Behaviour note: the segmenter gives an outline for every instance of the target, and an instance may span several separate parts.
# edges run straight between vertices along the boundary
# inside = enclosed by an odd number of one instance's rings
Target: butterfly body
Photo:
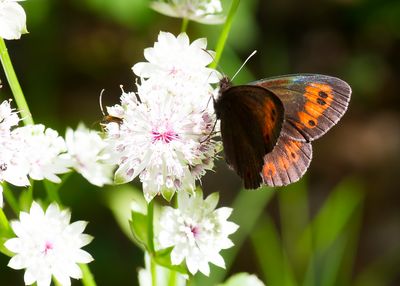
[[[310,74],[299,74],[266,79],[254,82],[247,85],[233,86],[227,78],[223,78],[220,83],[220,96],[213,102],[216,114],[221,123],[221,134],[227,163],[233,168],[244,181],[245,188],[256,189],[263,183],[272,186],[283,186],[299,180],[304,174],[309,166],[312,156],[311,142],[326,133],[332,126],[336,124],[345,112],[350,99],[351,89],[348,84],[339,79],[327,76]]]

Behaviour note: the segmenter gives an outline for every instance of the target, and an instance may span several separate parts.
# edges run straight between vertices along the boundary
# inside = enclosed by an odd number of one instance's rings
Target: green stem
[[[19,110],[21,113],[22,120],[23,120],[25,125],[33,124],[33,120],[20,85],[19,84],[17,76],[15,73],[10,57],[7,50],[6,44],[0,36],[0,59],[10,87],[13,94]]]
[[[20,210],[19,204],[13,193],[6,184],[3,184],[3,194],[5,198],[5,199],[13,211],[18,217]]]
[[[81,264],[79,265],[82,271],[83,276],[82,277],[82,284],[85,286],[96,286],[96,281],[95,283],[94,277],[90,270],[89,266],[86,264]]]
[[[182,33],[187,31],[188,23],[189,23],[189,19],[187,18],[183,18],[182,22],[181,31]]]
[[[2,253],[10,257],[14,256],[13,255],[13,253],[6,248],[2,242],[3,242],[8,238],[10,238],[14,236],[14,234],[12,230],[8,220],[5,214],[4,213],[2,208],[0,208],[0,231],[2,239],[0,241],[0,253]]]
[[[233,0],[230,7],[227,18],[224,25],[220,36],[217,43],[215,59],[214,60],[210,65],[211,68],[215,68],[217,67],[223,51],[230,31],[232,24],[233,19],[239,5],[240,1],[241,0]]]
[[[153,256],[155,255],[154,238],[154,200],[153,200],[147,204],[147,225],[148,243],[148,247],[150,254],[150,268],[151,272],[152,286],[156,286],[157,284],[157,278],[156,263]]]
[[[148,241],[148,246],[150,253],[151,256],[153,256],[155,252],[154,241],[154,225],[153,221],[154,217],[154,204],[153,200],[147,204],[147,217],[148,221],[147,225]]]
[[[177,278],[177,272],[172,270],[170,270],[170,274],[168,284],[168,286],[176,286]]]
[[[152,286],[157,286],[157,276],[156,265],[157,267],[156,263],[152,257],[151,258],[150,264],[151,272]]]

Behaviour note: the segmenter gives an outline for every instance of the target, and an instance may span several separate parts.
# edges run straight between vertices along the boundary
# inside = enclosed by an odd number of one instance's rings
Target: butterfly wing
[[[261,185],[262,181],[261,171],[264,164],[264,156],[273,150],[279,137],[284,117],[284,108],[282,103],[276,95],[262,87],[252,86],[237,86],[229,88],[221,93],[220,97],[214,102],[214,106],[217,116],[221,123],[221,133],[226,161],[238,174],[244,181],[245,188],[257,188]]]
[[[272,186],[283,186],[297,181],[304,175],[310,164],[312,157],[312,147],[310,142],[303,142],[294,140],[285,135],[281,135],[273,151],[265,155],[264,160],[264,164],[262,170],[263,183]]]
[[[322,136],[333,126],[339,121],[347,109],[350,100],[351,92],[350,86],[345,82],[337,78],[323,75],[307,74],[299,74],[295,75],[282,76],[261,80],[251,83],[252,84],[263,87],[271,91],[278,96],[283,103],[285,110],[285,122],[282,132],[292,139],[302,141],[312,141]]]

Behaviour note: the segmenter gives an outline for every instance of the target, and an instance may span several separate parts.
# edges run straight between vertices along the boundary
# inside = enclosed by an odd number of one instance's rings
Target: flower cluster
[[[15,254],[11,259],[8,266],[14,269],[26,269],[24,277],[24,281],[26,285],[30,285],[36,282],[38,286],[50,286],[53,274],[55,278],[61,285],[71,285],[70,277],[77,279],[82,278],[82,273],[77,263],[88,263],[93,260],[92,255],[80,249],[91,242],[92,237],[82,233],[88,222],[78,221],[70,224],[70,212],[66,210],[60,210],[56,204],[51,204],[45,212],[37,203],[33,202],[29,212],[20,212],[20,220],[12,222],[11,226],[17,237],[7,240],[3,245],[9,250]]]
[[[239,228],[234,222],[226,221],[232,212],[232,208],[224,207],[216,209],[218,201],[218,193],[210,194],[204,201],[201,191],[197,191],[192,197],[183,192],[178,193],[178,208],[165,207],[160,218],[160,231],[158,235],[158,239],[159,247],[163,249],[173,246],[171,254],[171,260],[172,264],[179,265],[185,260],[189,271],[193,274],[199,271],[206,275],[209,275],[210,269],[208,263],[210,262],[220,267],[226,267],[222,257],[219,253],[222,249],[226,249],[233,246],[232,241],[227,237]]]
[[[189,19],[200,23],[207,24],[219,24],[224,22],[225,18],[222,14],[222,6],[220,0],[159,0],[151,2],[151,7],[156,11],[162,14],[172,17]]]
[[[206,67],[213,60],[212,52],[206,50],[206,39],[201,39],[190,43],[187,35],[183,33],[176,37],[169,33],[161,32],[154,47],[146,49],[144,54],[148,62],[138,63],[133,67],[133,71],[141,78],[137,93],[123,93],[121,97],[121,104],[106,108],[110,116],[120,118],[120,122],[112,121],[105,125],[105,129],[113,150],[118,156],[118,168],[115,174],[115,183],[122,183],[128,182],[139,176],[142,183],[146,200],[150,201],[154,196],[160,193],[169,201],[175,192],[181,190],[193,192],[195,185],[195,180],[204,175],[205,171],[213,168],[213,159],[220,148],[220,144],[214,141],[211,135],[214,127],[215,117],[210,100],[215,92],[211,84],[218,81],[219,74],[214,70]]]
[[[0,207],[2,207],[3,203],[1,182],[7,182],[16,186],[30,186],[29,177],[34,180],[41,180],[46,179],[55,183],[62,182],[58,175],[69,172],[72,167],[82,174],[90,182],[95,185],[101,186],[107,183],[111,183],[111,178],[113,165],[107,162],[109,155],[105,150],[107,145],[96,132],[88,130],[84,126],[80,126],[76,132],[68,128],[67,135],[67,142],[54,130],[45,126],[40,124],[18,127],[19,118],[16,112],[12,109],[9,101],[4,101],[0,106]]]
[[[43,125],[30,125],[22,127],[17,127],[19,120],[17,113],[11,107],[9,101],[4,101],[0,106],[0,131],[1,135],[0,144],[0,182],[5,181],[17,186],[26,186],[30,185],[28,176],[35,180],[40,180],[47,179],[53,182],[59,183],[60,179],[57,175],[68,171],[71,163],[67,154],[64,140],[59,136],[57,132],[49,128],[46,129]],[[0,188],[0,195],[2,192],[2,188]]]
[[[15,39],[19,39],[21,36],[21,34],[27,33],[26,26],[26,15],[24,10],[21,5],[16,2],[20,1],[22,0],[0,0],[0,37],[8,40]]]

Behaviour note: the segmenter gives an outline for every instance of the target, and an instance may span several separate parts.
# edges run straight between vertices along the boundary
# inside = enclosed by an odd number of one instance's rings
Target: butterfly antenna
[[[104,117],[105,115],[105,114],[102,104],[102,97],[105,90],[106,89],[102,89],[99,97],[99,103],[101,111],[103,115]]]
[[[233,82],[233,80],[245,65],[249,60],[250,58],[256,54],[257,50],[254,50],[247,58],[238,70],[231,79]]]

